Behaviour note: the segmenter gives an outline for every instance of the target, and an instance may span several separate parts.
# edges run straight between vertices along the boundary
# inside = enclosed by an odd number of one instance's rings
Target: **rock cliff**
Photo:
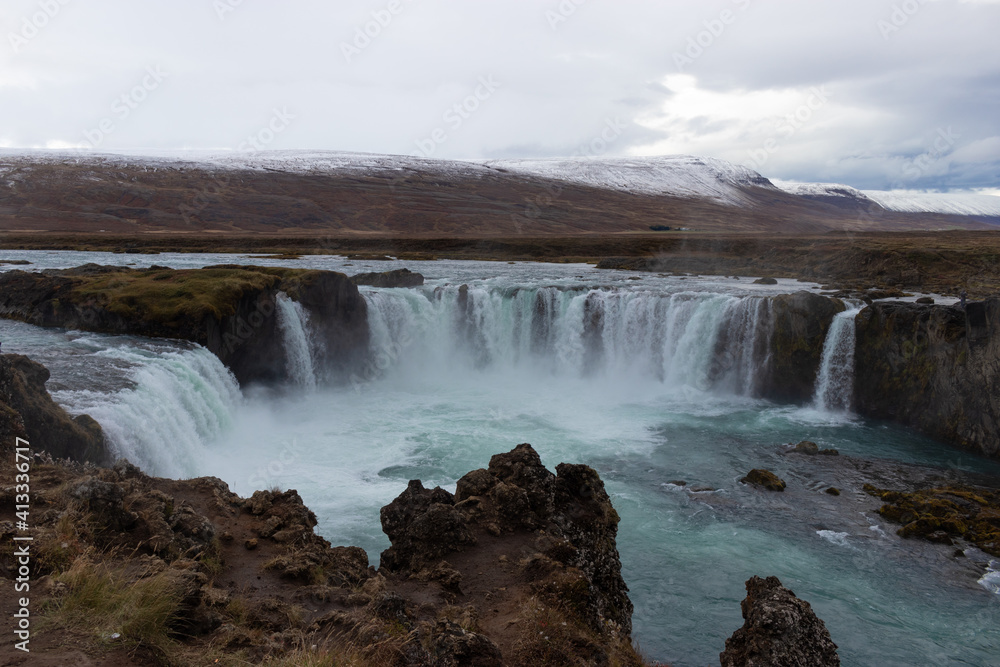
[[[778,401],[802,403],[812,399],[821,362],[825,340],[834,316],[847,308],[841,300],[827,297],[804,291],[771,297],[771,333],[767,364],[759,386],[759,392],[762,397]]]
[[[824,624],[813,612],[810,604],[798,598],[775,577],[762,578],[755,576],[746,582],[747,597],[740,603],[745,624],[726,640],[726,648],[720,655],[721,667],[836,667],[840,665],[837,649]]]
[[[86,414],[72,418],[52,400],[45,388],[50,373],[45,367],[21,355],[7,354],[0,356],[0,440],[6,446],[14,441],[15,436],[26,439],[36,451],[44,451],[57,458],[67,458],[101,464],[110,461],[102,429],[98,423]]]
[[[463,552],[478,549],[496,553],[494,567],[500,567],[512,582],[524,577],[535,595],[553,605],[566,604],[574,617],[611,642],[630,638],[632,606],[621,573],[621,566],[615,540],[619,519],[597,473],[589,466],[561,463],[553,474],[546,469],[532,446],[523,443],[509,453],[492,456],[488,469],[473,470],[458,481],[455,495],[439,488],[428,490],[415,480],[395,501],[381,510],[381,522],[393,545],[381,554],[381,570],[414,576],[449,559],[464,560]],[[480,581],[463,579],[463,586],[482,587]]]
[[[204,345],[229,367],[240,382],[274,382],[287,379],[286,354],[280,331],[276,302],[279,291],[304,305],[321,336],[320,345],[324,371],[333,376],[349,373],[362,363],[368,348],[367,307],[355,285],[341,273],[227,265],[194,270],[174,270],[158,266],[145,270],[87,265],[73,269],[35,273],[12,271],[0,275],[0,316],[35,324],[109,333],[122,333],[189,340]]]
[[[1000,298],[968,303],[964,312],[960,307],[888,302],[877,302],[861,311],[856,319],[855,406],[861,414],[909,425],[934,438],[992,457],[1000,456]]]

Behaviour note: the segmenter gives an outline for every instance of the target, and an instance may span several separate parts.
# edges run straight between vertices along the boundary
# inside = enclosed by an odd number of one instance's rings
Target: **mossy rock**
[[[964,486],[948,486],[909,492],[901,492],[879,489],[866,483],[864,491],[886,503],[878,511],[885,519],[903,525],[896,531],[902,538],[917,537],[938,543],[951,544],[957,539],[966,540],[991,555],[1000,556],[1000,491],[978,487]]]
[[[764,469],[753,469],[744,477],[740,481],[746,484],[748,483],[772,491],[783,492],[786,487],[786,483],[771,471]]]

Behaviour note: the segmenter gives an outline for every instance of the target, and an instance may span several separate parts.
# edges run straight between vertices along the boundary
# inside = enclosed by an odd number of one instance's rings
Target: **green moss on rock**
[[[886,503],[877,511],[888,520],[902,525],[896,532],[903,537],[919,537],[933,542],[952,544],[955,539],[962,539],[995,556],[1000,556],[1000,491],[973,486],[949,486],[910,492],[902,492],[880,489],[866,483],[864,491]]]

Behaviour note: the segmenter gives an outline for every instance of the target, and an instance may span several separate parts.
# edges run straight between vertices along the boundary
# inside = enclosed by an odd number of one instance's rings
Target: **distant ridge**
[[[326,151],[196,152],[142,152],[123,154],[4,149],[0,151],[0,231],[155,233],[201,232],[471,236],[605,234],[680,227],[702,231],[808,233],[842,230],[899,230],[996,229],[1000,222],[1000,197],[863,191],[843,185],[772,182],[754,170],[716,159],[685,156],[466,161]]]

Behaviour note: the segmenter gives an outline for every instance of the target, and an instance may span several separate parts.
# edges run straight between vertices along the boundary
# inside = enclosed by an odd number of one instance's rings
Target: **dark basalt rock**
[[[504,667],[503,657],[498,647],[486,636],[473,632],[469,632],[450,620],[443,619],[438,621],[433,630],[424,634],[429,635],[428,640],[431,663],[443,667]]]
[[[820,449],[816,443],[811,441],[802,441],[787,452],[789,453],[796,453],[808,455],[822,455],[835,456],[839,455],[839,451],[836,449]]]
[[[472,471],[458,481],[456,496],[440,488],[428,490],[417,480],[411,481],[405,491],[381,511],[382,526],[393,545],[381,554],[381,570],[423,576],[449,553],[468,550],[484,537],[510,535],[544,535],[536,545],[540,551],[527,567],[539,579],[540,592],[573,601],[586,623],[601,633],[612,627],[626,636],[630,635],[632,606],[621,573],[621,565],[615,541],[619,518],[598,474],[589,466],[561,463],[554,474],[544,467],[536,451],[526,443],[509,452],[491,457],[489,468]],[[555,590],[544,588],[554,582]]]
[[[1000,299],[994,298],[983,302],[969,302],[964,310],[957,306],[928,306],[897,302],[878,302],[864,309],[857,317],[855,365],[855,409],[866,416],[890,420],[913,427],[930,436],[988,456],[1000,457]]]
[[[766,285],[775,285],[779,283],[775,278],[771,277],[763,277],[753,281],[753,284]]]
[[[306,308],[319,335],[320,364],[329,376],[344,377],[361,368],[368,351],[367,305],[355,286],[344,274],[325,271],[310,271],[235,265],[222,265],[193,270],[174,270],[163,268],[140,270],[89,264],[77,268],[34,273],[12,271],[0,274],[0,316],[43,326],[180,339],[198,342],[218,357],[241,382],[280,382],[288,379],[287,361],[276,311],[277,293],[283,292]],[[130,285],[122,296],[115,293],[115,282]],[[194,298],[178,298],[185,293]]]
[[[823,622],[815,615],[809,603],[798,598],[775,577],[762,578],[755,576],[746,582],[747,597],[740,603],[745,624],[725,642],[726,649],[720,655],[721,667],[836,667],[840,665],[837,648]]]
[[[813,397],[826,336],[834,316],[847,308],[841,300],[818,295],[807,291],[800,291],[793,294],[780,295],[770,298],[770,332],[768,354],[770,361],[758,381],[757,391],[760,396],[777,401],[803,403],[810,401]]]
[[[356,285],[370,286],[384,288],[407,287],[414,287],[424,285],[424,276],[419,273],[412,272],[405,268],[395,270],[384,272],[376,272],[362,273],[351,277],[350,280]]]
[[[787,484],[771,471],[764,469],[752,469],[747,475],[740,480],[743,484],[750,484],[764,488],[771,491],[783,492]]]
[[[918,537],[934,542],[951,545],[955,539],[965,539],[991,555],[1000,556],[1000,492],[994,489],[969,486],[951,486],[920,490],[913,492],[900,492],[880,489],[867,484],[863,487],[865,492],[887,503],[878,510],[879,514],[889,520],[903,525],[896,532],[903,538]]]
[[[100,425],[86,414],[73,418],[54,402],[44,386],[50,375],[48,369],[22,355],[0,355],[0,436],[6,442],[12,442],[15,436],[27,439],[33,451],[44,451],[55,457],[105,464],[111,461]]]
[[[381,567],[389,571],[417,571],[446,555],[476,541],[468,527],[468,519],[464,513],[455,508],[455,501],[452,494],[438,487],[426,490],[419,480],[412,480],[402,494],[380,511],[381,525],[393,545],[381,553]]]

